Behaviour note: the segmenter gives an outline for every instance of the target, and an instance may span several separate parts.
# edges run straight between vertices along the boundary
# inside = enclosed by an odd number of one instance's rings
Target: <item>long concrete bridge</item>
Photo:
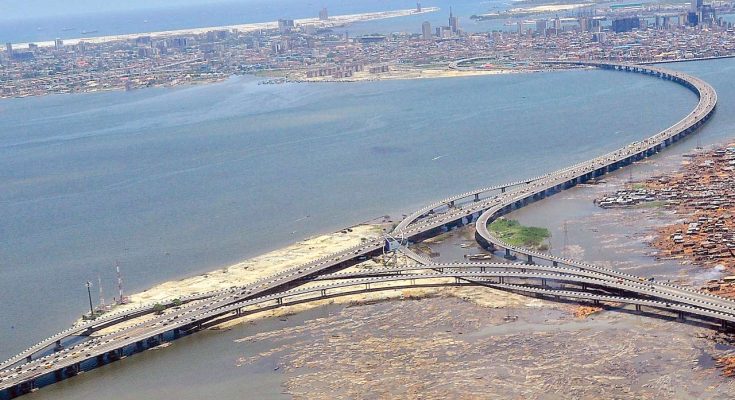
[[[154,314],[152,307],[145,307],[125,313],[109,315],[59,333],[0,364],[0,398],[25,394],[40,385],[45,385],[155,345],[161,342],[249,312],[348,293],[419,286],[480,285],[560,299],[628,304],[670,312],[682,318],[686,315],[726,325],[735,322],[735,302],[697,291],[663,283],[646,282],[639,277],[602,267],[511,246],[492,236],[486,228],[490,221],[515,209],[652,155],[695,131],[711,117],[717,104],[717,95],[712,87],[698,78],[658,67],[607,63],[564,63],[645,74],[676,82],[695,92],[699,98],[697,105],[687,116],[670,127],[644,140],[587,161],[535,178],[471,191],[431,204],[409,215],[396,226],[393,236],[416,241],[451,227],[476,222],[478,243],[489,250],[499,251],[509,259],[523,258],[524,264],[433,264],[418,256],[412,256],[418,263],[417,267],[389,270],[368,276],[338,274],[334,272],[354,264],[361,258],[382,253],[383,239],[372,239],[353,247],[259,280],[252,284],[184,298],[185,304],[170,308],[162,315]],[[149,316],[143,321],[127,325],[113,332],[71,345],[71,339],[142,316]],[[461,69],[467,59],[454,65]]]

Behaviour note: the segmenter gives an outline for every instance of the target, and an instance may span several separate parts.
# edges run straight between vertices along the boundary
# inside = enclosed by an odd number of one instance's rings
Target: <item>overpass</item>
[[[314,285],[266,295],[234,303],[222,308],[203,305],[204,311],[197,318],[198,322],[206,321],[215,324],[245,315],[270,309],[318,300],[362,293],[409,288],[473,285],[485,286],[560,299],[564,298],[579,301],[589,301],[597,305],[608,304],[614,306],[621,304],[634,305],[636,312],[643,312],[645,307],[681,319],[686,315],[706,321],[735,322],[735,308],[715,309],[706,301],[694,301],[684,296],[670,296],[658,291],[654,284],[633,281],[611,280],[606,277],[589,277],[586,271],[573,270],[549,272],[533,271],[510,271],[506,269],[525,269],[523,264],[500,264],[464,263],[460,264],[433,264],[410,267],[370,271],[368,276],[361,276],[364,272],[349,274],[334,274],[320,278]],[[45,375],[54,374],[53,380],[75,375],[83,370],[82,364],[94,367],[117,360],[134,352],[170,339],[164,337],[180,319],[167,313],[148,329],[129,332],[121,340],[118,334],[104,335],[45,356],[24,365],[9,379],[25,382],[18,385],[15,393],[32,390],[35,381]],[[552,287],[551,282],[566,285],[561,287]],[[529,284],[529,280],[540,281],[540,285]],[[441,269],[441,272],[426,272],[427,269]],[[188,317],[182,323],[190,324]]]
[[[327,296],[329,291],[357,286],[364,290],[377,290],[378,285],[404,282],[402,288],[423,285],[482,285],[558,298],[626,303],[689,314],[718,321],[725,326],[735,321],[735,303],[712,295],[668,284],[642,282],[639,277],[586,263],[556,257],[509,245],[494,237],[487,230],[487,222],[524,205],[652,155],[696,130],[710,118],[716,108],[717,96],[713,88],[704,81],[686,74],[657,67],[607,63],[565,63],[651,75],[683,85],[697,94],[700,100],[694,110],[676,124],[648,138],[595,158],[536,178],[474,190],[429,205],[407,216],[393,231],[394,236],[415,240],[432,235],[446,228],[476,221],[478,243],[491,250],[503,250],[508,259],[524,256],[526,264],[505,264],[478,266],[462,266],[422,265],[432,272],[407,274],[403,271],[377,276],[348,278],[332,275],[333,283],[309,288],[293,289],[309,282],[326,279],[317,277],[352,265],[362,257],[382,253],[383,239],[373,238],[353,247],[280,272],[247,285],[199,295],[161,315],[153,314],[146,308],[119,315],[112,315],[57,334],[1,364],[0,379],[0,395],[15,396],[32,391],[39,382],[47,384],[76,374],[84,368],[94,367],[154,345],[167,337],[176,337],[224,319],[240,316],[254,306],[260,309],[285,305],[293,298],[309,301]],[[52,354],[37,354],[62,339],[97,330],[112,323],[130,320],[142,315],[149,315],[147,319],[69,347],[57,346]],[[582,290],[572,291],[546,287],[549,281],[581,286]],[[522,284],[529,280],[542,281],[540,286]],[[412,257],[424,265],[428,262],[420,257]],[[477,272],[461,268],[482,268]]]

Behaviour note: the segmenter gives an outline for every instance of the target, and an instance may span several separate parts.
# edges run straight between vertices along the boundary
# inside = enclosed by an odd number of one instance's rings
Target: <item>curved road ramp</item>
[[[487,228],[488,223],[501,216],[535,201],[605,174],[657,153],[695,131],[713,115],[717,104],[717,93],[708,83],[690,75],[654,66],[588,62],[548,62],[644,74],[677,83],[694,92],[700,98],[695,108],[677,123],[643,140],[589,160],[534,178],[470,191],[433,203],[409,215],[399,223],[391,235],[404,241],[418,241],[457,226],[475,223],[477,240],[482,247],[505,256],[509,263],[464,263],[436,264],[405,249],[407,256],[417,262],[415,266],[372,270],[368,273],[349,274],[336,272],[367,257],[383,253],[384,241],[376,239],[264,278],[245,286],[210,292],[183,299],[183,304],[172,305],[160,316],[152,307],[144,307],[124,313],[112,314],[60,332],[0,364],[0,399],[13,398],[47,385],[158,345],[163,342],[233,318],[269,309],[327,298],[365,292],[414,287],[481,285],[551,299],[608,304],[627,304],[635,307],[636,312],[693,320],[726,329],[735,325],[735,302],[713,295],[669,284],[654,282],[615,270],[513,246],[493,236]],[[454,62],[451,67],[461,69],[480,58]],[[113,333],[90,336],[104,328]],[[135,318],[147,315],[144,321]],[[307,289],[301,285],[312,282]]]

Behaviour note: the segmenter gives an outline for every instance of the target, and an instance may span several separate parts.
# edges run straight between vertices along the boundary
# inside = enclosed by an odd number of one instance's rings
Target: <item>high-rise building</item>
[[[416,12],[420,13],[421,11],[422,13],[422,7],[420,2],[417,2],[416,5]]]
[[[63,48],[63,42],[60,38],[56,38],[58,39],[55,39],[54,44],[55,50],[57,50],[57,51]]]
[[[326,7],[325,7],[321,9],[319,13],[319,19],[322,20],[328,20],[328,11]]]
[[[700,8],[700,23],[711,25],[715,24],[716,20],[717,20],[716,13],[715,9],[710,5],[702,5]]]
[[[546,19],[540,19],[536,21],[536,30],[538,35],[542,37],[546,37],[548,28],[548,20]]]
[[[617,33],[623,32],[627,32],[640,28],[641,24],[641,20],[637,17],[626,17],[624,18],[619,18],[612,21],[612,30]]]
[[[437,28],[437,36],[442,39],[448,39],[452,37],[452,33],[451,28],[446,26],[441,26],[443,27]]]
[[[451,6],[450,7],[449,26],[451,30],[451,32],[456,33],[458,29],[459,21],[459,17],[454,16],[453,13]]]
[[[580,31],[585,32],[589,31],[589,19],[585,17],[582,17],[578,19],[578,20],[580,28]]]
[[[690,7],[690,11],[694,13],[696,13],[702,8],[703,4],[703,0],[691,0]]]
[[[280,32],[283,33],[288,33],[294,28],[295,24],[293,19],[279,19],[278,22],[278,27]]]
[[[687,13],[686,18],[687,24],[691,26],[697,26],[699,22],[699,14],[696,12],[691,12],[691,11]]]
[[[6,51],[8,56],[12,56],[13,52],[12,43],[8,42],[7,44],[6,42]]]
[[[422,24],[422,39],[425,40],[430,40],[433,38],[431,29],[431,25],[429,21],[424,21]]]

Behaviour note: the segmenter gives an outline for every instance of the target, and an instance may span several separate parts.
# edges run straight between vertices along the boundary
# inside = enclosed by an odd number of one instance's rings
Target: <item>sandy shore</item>
[[[265,276],[270,275],[289,268],[359,244],[363,238],[370,238],[378,236],[382,233],[383,226],[378,224],[363,224],[334,233],[310,238],[278,250],[273,251],[218,270],[195,276],[173,281],[162,283],[142,292],[130,295],[130,303],[114,307],[115,312],[127,310],[145,305],[150,305],[170,301],[178,297],[238,286],[245,285]],[[129,321],[129,324],[140,322],[141,318]],[[114,326],[115,330],[126,326],[121,324]],[[99,334],[104,334],[110,331],[100,331]]]
[[[162,283],[142,292],[131,295],[129,304],[115,307],[115,312],[145,305],[167,302],[182,296],[248,284],[258,279],[358,244],[365,238],[379,236],[385,226],[380,224],[363,224],[334,233],[314,237],[219,270],[179,280]],[[224,329],[238,324],[263,318],[283,316],[301,312],[328,304],[363,304],[386,300],[445,296],[456,297],[489,308],[520,307],[542,307],[549,304],[537,299],[487,288],[477,287],[466,287],[389,289],[405,282],[381,284],[387,289],[382,291],[349,295],[288,306],[261,312],[258,307],[251,308],[242,318],[234,319],[219,325],[213,329]],[[383,267],[382,258],[367,260],[348,269],[343,272],[357,272]],[[155,317],[148,315],[96,332],[95,335],[103,335]],[[397,260],[398,265],[414,264],[411,260],[401,257]],[[309,282],[301,287],[306,288],[322,284],[321,282]],[[337,290],[331,290],[330,294],[349,291],[355,288],[346,288]],[[452,282],[446,278],[439,278],[436,282]]]
[[[173,36],[190,35],[197,35],[216,30],[237,30],[243,32],[249,32],[261,30],[278,29],[278,21],[209,27],[195,28],[165,31],[103,36],[95,37],[87,37],[68,39],[64,39],[64,45],[74,45],[80,42],[95,43],[130,40],[143,36],[149,36],[157,38]],[[321,20],[317,18],[306,18],[294,20],[295,25],[312,25],[318,28],[329,28],[353,23],[430,13],[439,11],[439,7],[426,7],[419,11],[410,9],[355,14],[330,16],[328,20]],[[48,47],[54,46],[54,40],[34,43],[39,46]],[[13,46],[28,48],[28,43],[18,43]]]
[[[591,4],[563,4],[561,5],[542,5],[530,7],[518,8],[514,8],[507,11],[510,13],[547,13],[565,11],[571,10],[584,7],[589,7]]]
[[[371,81],[394,80],[426,79],[437,78],[467,77],[472,76],[493,75],[531,72],[523,70],[498,68],[500,69],[474,70],[459,70],[432,68],[428,69],[414,68],[397,68],[381,74],[371,74],[365,71],[357,72],[353,76],[342,78],[324,77],[306,78],[304,71],[295,72],[289,75],[288,80],[296,82],[360,82]]]

